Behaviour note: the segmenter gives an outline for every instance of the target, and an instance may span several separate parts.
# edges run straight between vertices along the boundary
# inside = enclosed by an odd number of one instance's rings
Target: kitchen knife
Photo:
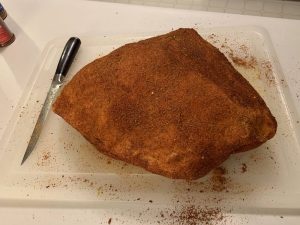
[[[54,100],[59,89],[62,85],[65,77],[71,65],[80,46],[81,42],[79,38],[75,37],[71,37],[66,44],[63,51],[57,66],[57,68],[54,76],[49,90],[40,113],[29,142],[25,153],[22,160],[21,165],[23,164],[35,148],[37,142],[48,113]]]

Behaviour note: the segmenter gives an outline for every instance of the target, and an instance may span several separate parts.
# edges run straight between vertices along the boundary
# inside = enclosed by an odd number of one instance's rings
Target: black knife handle
[[[56,75],[60,75],[59,78],[59,82],[62,82],[63,79],[66,75],[75,57],[76,53],[77,53],[81,43],[80,39],[76,37],[71,37],[66,44],[63,51],[61,56],[55,73]]]

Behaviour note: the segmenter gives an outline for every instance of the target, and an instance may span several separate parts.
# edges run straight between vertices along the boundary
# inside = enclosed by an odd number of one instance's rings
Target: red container
[[[4,47],[9,45],[15,40],[15,36],[14,35],[9,29],[5,23],[2,19],[1,17],[0,20],[0,47]]]

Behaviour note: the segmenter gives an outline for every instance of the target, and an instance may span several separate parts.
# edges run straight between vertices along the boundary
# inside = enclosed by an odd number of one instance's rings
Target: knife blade
[[[21,163],[21,166],[26,160],[35,148],[36,144],[38,140],[49,111],[58,91],[62,85],[65,77],[77,53],[81,43],[80,39],[76,37],[71,37],[67,42],[65,46],[57,66],[57,68],[50,87],[43,105],[33,131]]]

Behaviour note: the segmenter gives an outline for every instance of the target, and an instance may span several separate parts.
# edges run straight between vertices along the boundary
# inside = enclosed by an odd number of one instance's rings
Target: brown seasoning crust
[[[216,48],[207,42],[194,29],[179,29],[170,33],[123,46],[83,67],[65,87],[53,106],[53,110],[76,129],[101,152],[114,158],[125,161],[144,168],[154,173],[172,178],[189,179],[196,179],[205,175],[212,169],[217,167],[233,153],[247,150],[257,147],[275,135],[277,124],[275,119],[261,97],[243,76],[237,72],[224,55]]]

